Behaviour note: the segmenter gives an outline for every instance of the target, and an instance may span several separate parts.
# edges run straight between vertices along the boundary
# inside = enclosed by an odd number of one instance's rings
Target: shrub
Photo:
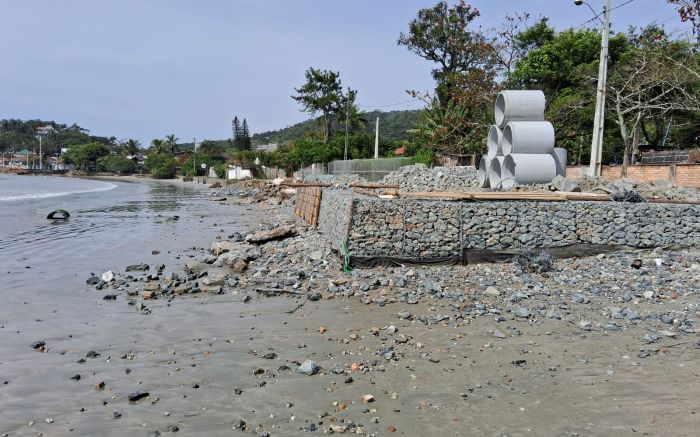
[[[107,172],[121,174],[133,174],[138,169],[138,165],[133,161],[121,156],[110,155],[110,156],[101,157],[97,161],[97,172]]]
[[[145,165],[155,179],[164,179],[173,178],[175,175],[175,170],[177,163],[173,155],[168,153],[158,153],[154,154],[150,154],[145,161]]]
[[[423,164],[428,167],[432,167],[432,162],[433,154],[431,150],[427,149],[420,149],[412,158],[413,164]]]
[[[225,179],[226,179],[227,175],[228,167],[226,164],[220,163],[218,163],[213,166],[213,168],[218,178]]]

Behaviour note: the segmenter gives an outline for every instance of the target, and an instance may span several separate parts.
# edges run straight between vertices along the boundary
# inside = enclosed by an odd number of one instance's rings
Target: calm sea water
[[[258,216],[249,208],[211,201],[207,192],[181,183],[102,181],[57,177],[0,175],[0,434],[29,435],[145,435],[139,424],[112,418],[112,407],[94,390],[90,372],[96,372],[95,366],[102,366],[98,378],[115,381],[125,378],[123,366],[116,358],[131,349],[143,354],[153,350],[166,352],[173,347],[179,348],[187,335],[207,335],[200,327],[210,320],[220,323],[221,318],[213,318],[207,313],[218,310],[218,305],[198,305],[198,298],[176,300],[171,306],[163,300],[148,302],[155,307],[152,315],[145,316],[127,304],[125,293],[120,293],[116,301],[105,301],[102,296],[114,290],[99,291],[84,284],[91,272],[99,275],[108,270],[122,273],[128,264],[166,265],[166,272],[179,271],[190,257],[201,257],[204,251],[191,248],[206,248],[216,236],[249,226]],[[115,389],[136,390],[141,378],[149,380],[161,390],[168,385],[153,383],[162,373],[159,366],[144,362],[141,370],[133,372],[135,380],[116,385]],[[101,351],[103,359],[91,361],[89,368],[75,362],[90,350]],[[65,209],[71,215],[69,220],[47,221],[46,216],[55,209]],[[46,341],[47,353],[36,353],[30,346],[36,340]],[[84,375],[78,384],[69,378],[77,372]],[[150,422],[163,417],[156,408]],[[46,417],[56,418],[56,423],[45,423]],[[186,335],[173,329],[175,325],[183,328]],[[111,353],[114,360],[104,359]]]
[[[85,279],[92,272],[99,274],[107,270],[123,271],[125,265],[137,263],[174,263],[177,250],[197,244],[206,248],[212,237],[206,218],[218,215],[212,202],[207,200],[205,192],[172,184],[112,182],[62,177],[11,175],[0,175],[0,303],[0,325],[4,317],[11,318],[24,311],[42,311],[46,305],[60,299],[64,302],[85,299],[82,294],[75,291],[85,289]],[[67,220],[48,220],[46,215],[57,209],[65,209],[72,216]],[[171,220],[176,214],[180,220]],[[152,256],[154,250],[161,253]]]

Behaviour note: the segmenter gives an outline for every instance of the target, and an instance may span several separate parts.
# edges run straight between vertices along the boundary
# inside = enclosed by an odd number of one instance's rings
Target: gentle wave
[[[117,187],[119,185],[108,183],[104,183],[105,186],[92,188],[93,189],[81,189],[70,191],[27,193],[5,196],[0,195],[0,202],[7,201],[50,198],[70,195],[75,194],[87,193],[105,191],[111,190]]]

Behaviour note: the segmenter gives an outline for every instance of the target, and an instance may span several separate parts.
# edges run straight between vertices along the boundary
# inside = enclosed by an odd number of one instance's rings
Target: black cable
[[[589,20],[574,28],[574,30],[576,30],[597,19],[600,20],[600,18],[597,14],[594,18],[590,19]],[[633,2],[637,0],[629,0],[621,4],[610,8],[610,11],[617,9]]]

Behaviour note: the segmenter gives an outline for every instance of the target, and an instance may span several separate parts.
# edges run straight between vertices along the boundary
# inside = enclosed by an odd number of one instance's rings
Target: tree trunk
[[[618,123],[624,147],[623,152],[623,160],[621,172],[621,176],[623,177],[627,175],[627,167],[629,164],[629,159],[631,152],[631,146],[628,134],[627,135],[626,124],[620,105],[620,101],[619,96],[616,100],[616,109],[618,117]]]
[[[324,145],[329,143],[331,129],[333,120],[332,119],[329,115],[324,114],[323,119],[323,141]]]
[[[640,130],[638,125],[636,123],[633,129],[632,144],[632,164],[637,164],[637,160],[636,158],[638,153],[639,139]]]

